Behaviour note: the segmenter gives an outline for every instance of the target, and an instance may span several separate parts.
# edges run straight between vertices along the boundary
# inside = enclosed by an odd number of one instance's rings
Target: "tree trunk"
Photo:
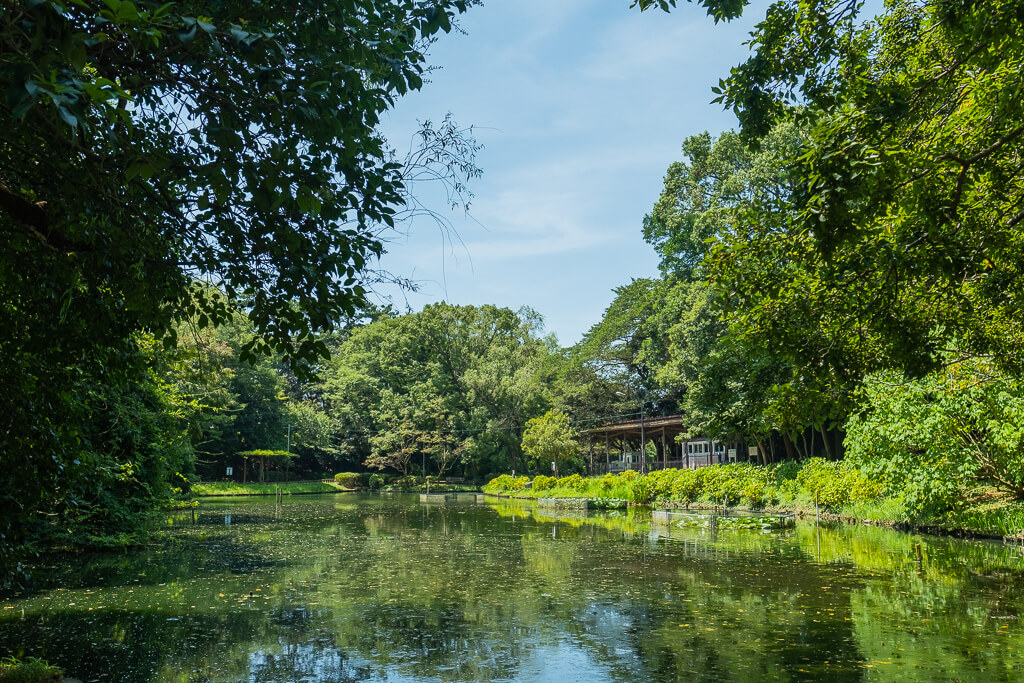
[[[782,434],[787,458],[799,460],[799,456],[795,451],[795,445],[789,432],[783,432]]]
[[[835,458],[831,447],[829,443],[829,439],[824,429],[823,425],[820,425],[819,428],[823,441],[827,456],[829,460],[835,460],[838,458]]]

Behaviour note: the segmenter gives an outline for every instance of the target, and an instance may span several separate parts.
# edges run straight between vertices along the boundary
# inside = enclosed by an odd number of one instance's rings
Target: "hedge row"
[[[661,501],[681,503],[704,502],[729,505],[743,504],[752,508],[762,508],[768,506],[818,502],[822,507],[835,509],[850,503],[877,499],[882,493],[881,485],[870,480],[852,465],[815,458],[801,463],[787,462],[766,467],[745,463],[712,466],[695,469],[667,469],[641,475],[634,471],[584,478],[576,474],[558,479],[543,475],[533,478],[502,475],[484,485],[484,491],[492,493],[516,494],[536,497],[581,496],[595,499],[624,498],[636,504],[648,504]]]

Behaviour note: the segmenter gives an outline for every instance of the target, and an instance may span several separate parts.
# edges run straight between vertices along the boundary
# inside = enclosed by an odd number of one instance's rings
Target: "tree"
[[[698,269],[702,263],[712,242],[728,232],[737,219],[736,208],[755,199],[759,193],[777,191],[784,187],[779,182],[765,182],[764,174],[773,172],[778,173],[778,168],[760,162],[736,133],[726,132],[716,139],[705,132],[689,137],[683,142],[682,151],[687,160],[672,163],[666,172],[663,189],[652,211],[643,218],[643,238],[654,247],[661,257],[661,270],[687,279],[699,276]]]
[[[266,470],[269,465],[274,467],[278,472],[278,482],[280,479],[280,471],[283,466],[287,466],[296,455],[288,451],[278,450],[256,449],[257,450],[242,451],[237,453],[245,462],[246,472],[249,460],[255,460],[258,467],[257,480],[260,483],[266,483]]]
[[[665,281],[642,278],[613,290],[616,296],[605,311],[601,320],[590,328],[579,343],[570,351],[567,363],[561,372],[563,377],[583,375],[598,378],[603,390],[598,390],[595,397],[604,405],[619,392],[624,394],[629,391],[647,396],[660,396],[654,377],[657,360],[643,350],[661,348],[663,340],[652,336],[658,332],[649,323],[657,310],[665,288]],[[617,401],[615,407],[617,413],[635,412],[636,403]],[[664,403],[674,408],[673,396],[667,396]],[[568,389],[568,395],[576,394],[576,389]],[[600,417],[607,418],[610,413],[606,410]]]
[[[848,424],[848,445],[850,455],[866,472],[905,496],[908,510],[916,515],[941,512],[959,507],[981,488],[991,486],[1020,501],[1024,495],[1024,384],[1000,372],[990,360],[976,359],[960,362],[954,358],[945,369],[920,379],[909,381],[895,372],[876,373],[867,379],[863,392],[863,407]]]
[[[319,333],[353,312],[363,300],[371,260],[383,250],[383,237],[408,205],[408,173],[376,131],[380,115],[402,94],[422,86],[426,47],[472,0],[306,3],[290,0],[265,3],[137,0],[81,1],[8,2],[0,15],[0,213],[0,353],[2,458],[15,485],[3,493],[18,503],[0,506],[4,550],[18,546],[30,519],[75,502],[48,494],[63,487],[91,429],[108,404],[97,395],[141,381],[135,339],[146,332],[172,346],[180,320],[202,327],[226,322],[234,310],[246,314],[256,331],[241,351],[246,360],[274,350],[300,370],[327,352]],[[457,188],[477,171],[471,159],[474,148],[451,122],[424,130],[425,154],[417,154]]]
[[[421,312],[381,319],[354,331],[339,347],[337,355],[323,372],[323,392],[328,412],[341,428],[341,449],[373,467],[390,467],[394,458],[400,470],[414,455],[429,454],[442,468],[455,465],[448,459],[455,455],[473,475],[515,467],[519,457],[519,442],[527,420],[547,408],[547,389],[543,381],[550,345],[537,336],[539,322],[531,311],[516,312],[492,306],[454,306],[442,303],[426,306]]]
[[[793,219],[784,226],[789,245],[774,239],[755,246],[770,259],[811,275],[774,294],[778,310],[794,304],[801,315],[783,323],[792,329],[812,329],[816,334],[796,347],[810,367],[829,352],[837,362],[864,371],[884,364],[920,377],[939,367],[943,354],[955,348],[968,354],[993,355],[1010,373],[1024,372],[1024,335],[1021,222],[1024,191],[1020,183],[1024,145],[1019,96],[1024,69],[1019,3],[1003,0],[984,4],[966,0],[887,3],[884,13],[874,21],[861,21],[862,3],[845,0],[780,0],[772,4],[752,35],[753,55],[720,84],[721,102],[737,111],[746,140],[755,142],[781,120],[796,118],[803,121],[808,135],[793,163],[794,190],[788,202]],[[782,328],[765,308],[752,321],[764,328]]]
[[[539,471],[543,471],[548,462],[553,465],[554,476],[559,476],[559,463],[576,456],[579,452],[577,436],[570,423],[567,415],[559,410],[550,410],[542,416],[529,420],[523,434],[522,447],[525,454],[535,462]]]
[[[326,329],[364,300],[361,278],[369,260],[381,252],[380,227],[393,226],[397,210],[405,204],[403,171],[375,129],[380,114],[401,94],[422,84],[424,42],[440,30],[450,30],[453,16],[467,8],[465,0],[424,4],[410,0],[319,4],[281,1],[268,8],[241,4],[118,2],[114,11],[104,3],[65,3],[57,1],[26,4],[6,14],[0,33],[0,83],[9,95],[0,111],[5,136],[0,142],[0,217],[14,258],[54,285],[53,297],[87,298],[98,289],[110,289],[108,307],[123,301],[122,326],[143,326],[173,335],[171,316],[195,316],[201,323],[225,321],[229,308],[242,306],[258,331],[247,352],[268,346],[302,361],[324,355],[314,332]],[[435,152],[461,143],[451,131],[426,128]],[[471,176],[476,170],[439,151],[431,162]],[[210,296],[198,279],[216,280],[228,297]]]

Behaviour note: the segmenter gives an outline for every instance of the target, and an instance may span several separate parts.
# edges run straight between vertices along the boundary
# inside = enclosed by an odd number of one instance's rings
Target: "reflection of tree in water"
[[[580,571],[604,572],[621,579],[606,582],[599,603],[592,603],[577,617],[583,626],[579,635],[615,670],[620,669],[622,660],[634,657],[651,680],[725,680],[758,681],[781,677],[807,678],[815,675],[833,680],[861,679],[861,660],[853,634],[848,589],[829,594],[821,589],[835,580],[830,571],[805,563],[795,563],[791,552],[774,552],[768,544],[753,558],[705,539],[690,537],[685,541],[643,551],[642,544],[601,563],[581,563]],[[608,621],[622,628],[609,629]]]
[[[171,673],[183,670],[201,672],[211,668],[207,661],[219,668],[225,660],[223,649],[217,644],[227,642],[251,643],[267,631],[264,615],[254,612],[242,613],[229,620],[214,614],[188,614],[173,618],[163,611],[138,612],[109,609],[90,611],[86,608],[36,616],[30,629],[16,632],[15,623],[0,620],[0,651],[11,652],[24,651],[58,664],[70,675],[87,680],[102,676],[104,680],[132,683],[144,683],[171,678]],[[211,680],[234,680],[215,676]],[[207,671],[194,681],[212,673]]]
[[[693,530],[650,530],[638,515],[563,515],[519,510],[500,516],[489,507],[467,505],[421,506],[409,499],[356,498],[361,505],[284,505],[281,519],[265,519],[257,504],[246,505],[253,524],[189,527],[175,549],[113,556],[61,576],[78,589],[36,594],[0,613],[0,650],[47,656],[81,679],[107,673],[107,680],[286,681],[398,677],[471,680],[525,676],[547,656],[570,658],[613,680],[861,680],[874,661],[915,663],[935,677],[961,675],[983,666],[1004,672],[1021,663],[1016,647],[1024,641],[1018,617],[1022,599],[1014,589],[1021,562],[997,546],[918,538],[875,529],[799,529],[784,535],[737,531],[712,535]],[[945,673],[934,665],[940,652],[949,652]],[[27,620],[12,617],[24,606]],[[998,648],[985,645],[998,636]]]
[[[515,677],[517,664],[522,654],[522,644],[533,636],[530,627],[520,622],[511,608],[505,615],[488,614],[482,621],[459,605],[433,607],[413,604],[393,604],[339,626],[339,640],[347,645],[349,650],[369,654],[375,666],[392,668],[407,675],[430,677],[440,676],[444,680],[482,680]]]
[[[295,681],[314,680],[320,683],[347,683],[367,680],[371,675],[371,668],[363,664],[354,663],[345,656],[344,652],[332,647],[330,642],[313,642],[297,645],[290,645],[282,652],[271,652],[255,651],[249,657],[248,670],[249,674],[247,680],[253,683],[268,683],[284,681]]]

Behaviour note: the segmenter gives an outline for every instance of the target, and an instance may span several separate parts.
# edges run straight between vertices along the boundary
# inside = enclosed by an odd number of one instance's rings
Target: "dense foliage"
[[[529,420],[523,433],[521,443],[524,454],[532,460],[538,471],[543,471],[549,462],[554,476],[558,478],[560,470],[565,471],[567,464],[583,465],[578,461],[579,447],[577,435],[571,425],[568,416],[560,410],[550,410],[543,415]],[[574,458],[577,462],[573,463]]]
[[[389,470],[411,487],[415,476],[486,478],[506,471],[488,489],[621,500],[769,505],[802,499],[837,508],[890,494],[908,515],[962,514],[965,500],[1023,499],[1022,420],[1024,146],[1019,97],[1024,83],[1024,13],[1010,0],[894,0],[872,21],[850,0],[774,0],[753,32],[750,58],[720,83],[719,100],[739,115],[740,131],[687,137],[641,230],[660,259],[661,275],[621,285],[602,319],[572,349],[559,349],[534,311],[438,303],[404,315],[370,305],[364,296],[387,233],[408,209],[415,164],[424,164],[457,195],[475,174],[475,144],[450,120],[422,127],[420,149],[402,164],[377,132],[378,119],[399,95],[422,86],[427,44],[473,2],[467,0],[243,3],[43,0],[0,9],[0,231],[7,247],[0,256],[0,571],[14,566],[27,547],[71,542],[129,543],[169,496],[198,478],[264,478],[268,467],[316,480],[342,470],[344,484],[386,486],[359,469]],[[756,448],[760,464],[583,479],[579,474],[577,431],[604,421],[681,412],[689,434]],[[700,0],[716,22],[748,12],[745,0]],[[634,0],[634,6],[672,10],[676,0]]]
[[[48,530],[76,533],[80,521],[115,535],[191,467],[185,419],[194,401],[164,383],[162,359],[151,349],[153,338],[171,347],[184,325],[199,329],[244,315],[253,329],[238,351],[244,361],[272,351],[298,371],[328,352],[321,331],[332,329],[363,302],[372,259],[382,251],[382,232],[393,227],[408,199],[407,168],[391,154],[376,128],[381,115],[400,95],[423,84],[425,45],[468,6],[465,0],[307,3],[279,0],[267,3],[140,0],[86,1],[7,2],[0,11],[0,227],[5,248],[0,253],[0,461],[0,567],[11,566],[14,550]],[[477,171],[471,160],[475,147],[451,125],[423,128],[424,160],[458,187]]]
[[[840,457],[847,446],[872,478],[900,496],[913,514],[949,511],[989,495],[1020,499],[1015,397],[1021,372],[1022,287],[1020,243],[1022,134],[1019,95],[1023,71],[1020,3],[896,0],[874,19],[863,16],[864,4],[842,0],[776,0],[753,31],[750,55],[718,87],[719,101],[738,113],[740,134],[691,136],[683,145],[686,161],[670,166],[662,195],[644,224],[644,235],[661,256],[663,279],[644,286],[644,303],[627,305],[639,314],[623,326],[618,301],[590,337],[610,339],[606,327],[629,330],[631,343],[604,346],[625,353],[656,391],[682,393],[678,406],[690,423],[716,437],[755,440],[764,455],[781,435],[787,455]],[[702,2],[718,20],[749,11],[743,2]],[[669,11],[676,2],[635,2]]]
[[[864,387],[864,413],[853,416],[848,427],[849,455],[873,477],[895,491],[904,491],[910,508],[925,512],[959,508],[989,487],[1024,500],[1024,390],[1019,381],[1005,376],[985,360],[959,363],[919,380],[908,380],[890,372],[870,377]]]
[[[440,303],[403,316],[382,318],[353,331],[322,370],[319,389],[324,399],[325,411],[336,424],[336,447],[345,459],[359,465],[409,474],[426,466],[430,472],[439,476],[455,469],[474,478],[482,474],[525,467],[521,450],[522,433],[528,421],[548,408],[553,342],[540,336],[540,321],[534,312],[525,309],[518,312],[492,306],[456,306]]]

